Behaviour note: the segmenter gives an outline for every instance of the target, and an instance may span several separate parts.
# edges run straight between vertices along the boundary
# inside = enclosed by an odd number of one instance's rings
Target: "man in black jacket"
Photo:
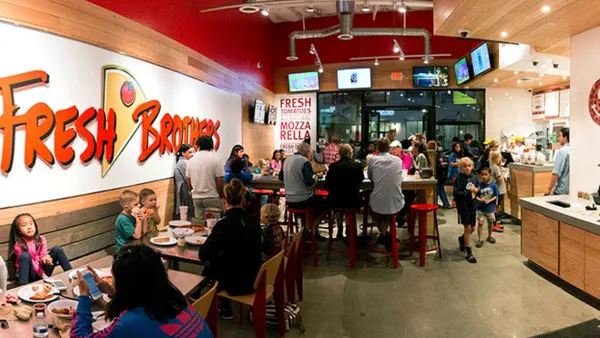
[[[352,160],[352,147],[346,143],[339,146],[340,160],[331,164],[328,171],[325,182],[325,188],[329,193],[328,198],[329,206],[334,209],[358,209],[364,204],[360,192],[360,185],[364,179],[364,174],[360,162]],[[342,219],[338,219],[338,237],[342,237],[343,231]]]

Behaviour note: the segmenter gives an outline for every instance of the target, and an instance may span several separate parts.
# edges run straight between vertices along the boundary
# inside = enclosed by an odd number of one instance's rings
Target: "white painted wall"
[[[588,98],[591,88],[600,77],[600,64],[597,59],[600,54],[600,46],[598,42],[600,38],[600,26],[571,38],[571,95],[570,99],[571,105],[571,156],[570,179],[570,195],[574,196],[580,191],[592,192],[597,191],[600,181],[600,153],[598,149],[598,143],[600,132],[600,126],[592,121],[588,106]]]
[[[515,132],[517,136],[526,136],[535,131],[535,123],[532,119],[532,94],[525,89],[516,89],[488,88],[486,91],[486,139],[500,140],[503,142],[506,140],[501,140],[501,134],[503,129],[510,129]]]

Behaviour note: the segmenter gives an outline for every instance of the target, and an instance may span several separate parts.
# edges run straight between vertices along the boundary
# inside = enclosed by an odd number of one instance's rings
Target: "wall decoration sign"
[[[560,90],[560,106],[559,113],[560,117],[566,117],[570,116],[570,89]]]
[[[0,53],[0,65],[11,65],[0,69],[0,208],[87,194],[172,177],[175,163],[175,154],[183,142],[193,144],[202,134],[213,137],[218,155],[225,161],[231,147],[241,141],[241,96],[218,89],[187,76],[129,57],[79,42],[26,28],[0,23],[0,34],[8,45],[15,46],[18,53]]]
[[[316,121],[316,93],[308,93],[306,94],[284,95],[275,96],[278,106],[279,119],[277,119],[278,129],[278,134],[275,140],[279,141],[279,148],[284,149],[286,153],[294,153],[298,144],[302,143],[305,139],[310,138],[314,148],[316,140],[316,131],[315,127]]]
[[[532,97],[532,112],[533,118],[542,118],[544,117],[545,109],[545,105],[544,98],[545,100],[545,96],[542,92],[542,94],[534,95]]]
[[[588,108],[590,115],[592,119],[596,124],[600,125],[600,79],[598,79],[591,88],[588,99]]]
[[[559,117],[559,102],[560,92],[558,91],[553,91],[545,94],[545,102],[544,117],[548,119],[552,118],[556,118]]]

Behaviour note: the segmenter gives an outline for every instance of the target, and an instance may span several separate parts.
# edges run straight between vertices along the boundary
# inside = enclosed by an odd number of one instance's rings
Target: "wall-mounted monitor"
[[[488,48],[487,43],[483,43],[483,44],[475,49],[471,54],[471,60],[473,71],[474,76],[477,76],[491,69],[490,55]]]
[[[269,105],[268,114],[267,124],[272,125],[276,125],[277,111],[277,107],[274,105]]]
[[[366,89],[371,88],[371,68],[359,68],[357,69],[345,69],[337,70],[337,81],[338,89]]]
[[[421,66],[419,67],[413,67],[413,87],[418,88],[426,88],[449,87],[449,68],[445,66]]]
[[[317,70],[312,72],[294,73],[288,75],[289,92],[298,92],[319,91],[319,76]]]
[[[256,99],[254,103],[254,107],[253,122],[256,123],[260,123],[264,124],[265,123],[266,111],[266,106],[264,102],[258,99]]]
[[[461,92],[461,91],[457,90],[453,91],[453,104],[456,105],[473,105],[477,104],[477,99],[474,97],[472,97],[465,92]]]
[[[468,63],[466,57],[464,57],[458,61],[454,66],[455,73],[456,77],[456,81],[458,85],[460,85],[470,80],[469,68]]]

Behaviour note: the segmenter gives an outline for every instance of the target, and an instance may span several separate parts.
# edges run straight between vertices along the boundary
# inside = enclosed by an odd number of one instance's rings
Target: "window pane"
[[[330,93],[318,94],[319,123],[318,132],[319,144],[321,148],[328,142],[330,137],[334,134],[340,135],[342,142],[353,144],[356,142],[361,142],[361,120],[362,92],[340,92],[338,93]]]
[[[470,133],[477,140],[482,140],[484,131],[483,127],[484,115],[485,91],[444,90],[446,91],[436,91],[436,129],[437,139],[445,150],[451,147],[453,137],[457,137],[462,141],[465,134]]]

